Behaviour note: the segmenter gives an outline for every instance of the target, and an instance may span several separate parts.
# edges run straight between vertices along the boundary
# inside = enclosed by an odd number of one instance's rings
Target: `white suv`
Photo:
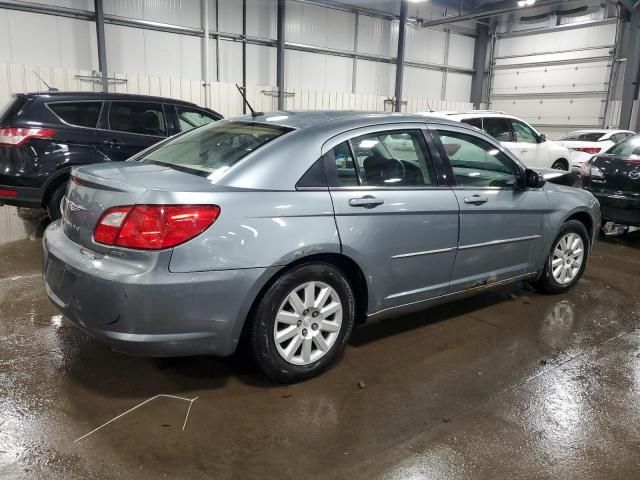
[[[526,166],[538,168],[551,168],[565,170],[569,170],[570,150],[554,142],[546,140],[546,136],[538,132],[526,122],[516,117],[500,112],[476,110],[465,112],[420,112],[419,114],[427,116],[437,116],[457,121],[471,125],[485,131],[514,153]]]

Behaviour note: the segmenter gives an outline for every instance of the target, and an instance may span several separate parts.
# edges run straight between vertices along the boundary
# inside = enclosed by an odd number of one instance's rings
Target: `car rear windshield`
[[[604,132],[575,132],[564,135],[558,139],[561,141],[580,141],[595,142],[599,141],[604,134]]]
[[[618,156],[625,157],[631,157],[635,158],[640,157],[640,135],[629,137],[629,138],[615,145],[609,149],[606,153]]]
[[[244,157],[291,130],[285,127],[245,122],[218,122],[195,129],[163,144],[137,159],[138,161],[168,166],[175,169],[215,179]]]

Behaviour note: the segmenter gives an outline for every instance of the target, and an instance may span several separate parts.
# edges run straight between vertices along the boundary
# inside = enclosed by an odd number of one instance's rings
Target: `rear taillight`
[[[570,149],[574,151],[582,152],[594,155],[600,153],[601,149],[602,148],[596,147],[574,147]]]
[[[218,217],[220,213],[220,207],[215,205],[137,205],[133,206],[119,206],[108,209],[100,218],[94,230],[94,240],[98,243],[135,249],[156,250],[174,247],[191,239],[205,231]]]
[[[13,146],[19,146],[28,140],[34,138],[40,138],[47,139],[52,137],[57,132],[53,129],[37,128],[7,127],[0,127],[0,145]]]
[[[592,159],[583,163],[580,170],[583,177],[590,177],[600,179],[604,178],[604,174],[600,168],[591,165]]]
[[[0,189],[0,197],[9,198],[14,198],[17,196],[17,192],[16,190],[4,189]]]

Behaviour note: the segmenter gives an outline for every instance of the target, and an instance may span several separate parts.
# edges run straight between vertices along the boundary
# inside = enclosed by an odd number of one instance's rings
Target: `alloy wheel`
[[[580,271],[584,258],[584,244],[581,236],[573,232],[569,232],[560,238],[554,250],[551,265],[553,278],[561,285],[565,285],[574,280]]]
[[[324,356],[334,345],[339,335],[342,324],[343,307],[339,296],[334,288],[324,282],[315,281],[302,284],[289,293],[278,309],[273,330],[273,338],[278,352],[285,361],[295,365],[308,365],[315,362]]]

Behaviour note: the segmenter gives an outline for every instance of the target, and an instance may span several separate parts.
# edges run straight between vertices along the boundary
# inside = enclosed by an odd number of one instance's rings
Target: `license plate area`
[[[77,275],[54,258],[50,258],[47,264],[45,275],[45,278],[48,286],[55,296],[66,305],[68,304],[74,289],[77,278]]]

